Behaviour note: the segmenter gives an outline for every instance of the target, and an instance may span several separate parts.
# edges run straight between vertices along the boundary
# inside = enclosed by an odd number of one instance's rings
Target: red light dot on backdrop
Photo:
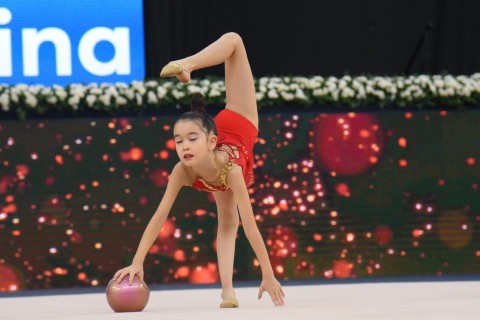
[[[338,278],[349,278],[352,274],[353,264],[345,260],[338,260],[333,262],[333,272],[335,277]]]
[[[173,222],[169,219],[167,219],[164,224],[158,236],[159,239],[164,239],[168,238],[173,235],[175,228],[175,226]]]
[[[166,187],[168,183],[169,172],[167,170],[160,168],[158,168],[151,172],[149,176],[150,179],[155,186],[161,188]]]
[[[345,183],[340,183],[336,185],[335,190],[340,196],[346,197],[350,197],[351,195],[349,190],[349,186]]]
[[[386,226],[380,226],[376,228],[375,233],[375,238],[376,242],[380,245],[384,245],[388,244],[392,241],[393,237],[393,233],[390,227]]]
[[[466,163],[469,165],[474,165],[476,162],[475,158],[471,157],[469,157],[468,159],[467,157]]]
[[[169,158],[169,152],[165,150],[163,150],[158,153],[160,154],[158,154],[160,159],[164,160]]]
[[[83,242],[84,238],[82,234],[77,231],[74,231],[72,235],[70,236],[70,240],[73,242],[71,243],[80,244]]]
[[[12,214],[16,212],[17,210],[17,206],[14,204],[8,204],[8,205],[3,207],[2,211],[8,214]]]
[[[180,266],[176,271],[174,275],[175,278],[185,278],[189,276],[190,275],[190,271],[189,267],[185,266]]]
[[[377,117],[373,115],[363,114],[353,114],[348,117],[342,114],[337,115],[333,114],[321,114],[312,120],[313,142],[313,148],[322,169],[328,172],[334,172],[338,175],[357,175],[363,173],[368,170],[377,162],[384,150],[385,136]]]
[[[28,166],[26,165],[20,164],[16,166],[17,176],[18,178],[23,179],[29,174],[29,170],[30,170]]]
[[[55,183],[55,178],[51,176],[47,176],[45,179],[45,185],[48,186],[53,186]]]
[[[142,205],[147,205],[148,203],[148,198],[145,196],[141,196],[139,199],[139,203]]]
[[[209,264],[207,267],[199,266],[195,268],[192,272],[190,276],[190,282],[193,283],[201,284],[212,283],[218,282],[218,273],[216,267],[213,267],[214,264]]]
[[[400,159],[398,162],[399,166],[402,167],[407,167],[408,165],[408,161],[404,159]]]
[[[194,215],[199,217],[201,216],[205,216],[207,213],[207,211],[203,209],[197,209],[196,211],[195,209]]]
[[[60,155],[56,155],[55,158],[55,162],[60,165],[63,165],[64,161],[62,156]]]
[[[144,155],[144,153],[142,149],[137,147],[135,147],[130,150],[130,157],[132,161],[138,161],[142,159]]]
[[[176,148],[174,139],[170,139],[166,141],[166,147],[171,150],[175,150],[175,148]]]
[[[7,175],[5,175],[0,178],[0,194],[4,194],[7,190],[10,184],[13,179],[13,176]]]
[[[175,250],[174,255],[174,259],[177,261],[186,261],[186,256],[184,251],[180,249],[176,249],[178,250]]]
[[[22,275],[17,269],[10,265],[6,263],[0,263],[0,292],[7,292],[18,291],[23,289]]]

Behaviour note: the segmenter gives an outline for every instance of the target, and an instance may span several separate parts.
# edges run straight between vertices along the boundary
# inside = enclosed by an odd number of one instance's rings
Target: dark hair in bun
[[[207,134],[212,133],[217,135],[217,129],[212,117],[206,112],[206,103],[205,99],[203,95],[199,93],[193,93],[191,99],[191,111],[186,112],[179,117],[175,123],[175,124],[181,121],[197,121],[206,132]]]
[[[205,99],[203,95],[199,93],[193,93],[191,97],[191,111],[206,112],[206,103]]]

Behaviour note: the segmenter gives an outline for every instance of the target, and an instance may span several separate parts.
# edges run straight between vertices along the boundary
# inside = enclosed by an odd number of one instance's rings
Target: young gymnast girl
[[[180,159],[172,170],[164,196],[145,230],[131,265],[116,272],[113,279],[119,281],[129,274],[130,283],[136,274],[143,282],[143,262],[148,252],[158,235],[181,188],[187,186],[214,193],[218,214],[217,252],[219,272],[222,288],[220,308],[239,307],[233,286],[233,270],[235,245],[240,215],[245,233],[260,263],[262,274],[262,281],[259,289],[258,298],[267,290],[275,306],[283,306],[285,295],[280,283],[275,278],[265,245],[255,220],[247,188],[253,183],[253,146],[258,133],[258,116],[254,81],[244,45],[240,36],[235,33],[227,33],[195,55],[168,64],[162,69],[161,77],[176,77],[183,83],[189,83],[192,71],[224,63],[225,67],[226,106],[213,120],[205,111],[203,97],[194,96],[192,100],[192,111],[184,113],[176,122],[173,129],[177,153]]]

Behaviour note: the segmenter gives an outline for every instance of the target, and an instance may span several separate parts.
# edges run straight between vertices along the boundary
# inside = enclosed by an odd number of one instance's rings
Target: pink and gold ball
[[[114,312],[138,312],[143,310],[147,304],[150,292],[145,282],[141,282],[138,277],[134,277],[132,284],[129,284],[129,277],[125,276],[119,284],[116,280],[110,280],[106,290],[107,301]]]

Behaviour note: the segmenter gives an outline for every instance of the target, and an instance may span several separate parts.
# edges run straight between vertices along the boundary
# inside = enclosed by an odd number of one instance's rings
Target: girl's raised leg
[[[177,61],[185,70],[176,76],[180,81],[185,82],[190,81],[190,72],[200,69],[224,63],[225,64],[226,108],[243,116],[249,120],[258,128],[258,114],[254,81],[243,40],[238,34],[231,32],[223,35],[217,40],[196,54]]]

